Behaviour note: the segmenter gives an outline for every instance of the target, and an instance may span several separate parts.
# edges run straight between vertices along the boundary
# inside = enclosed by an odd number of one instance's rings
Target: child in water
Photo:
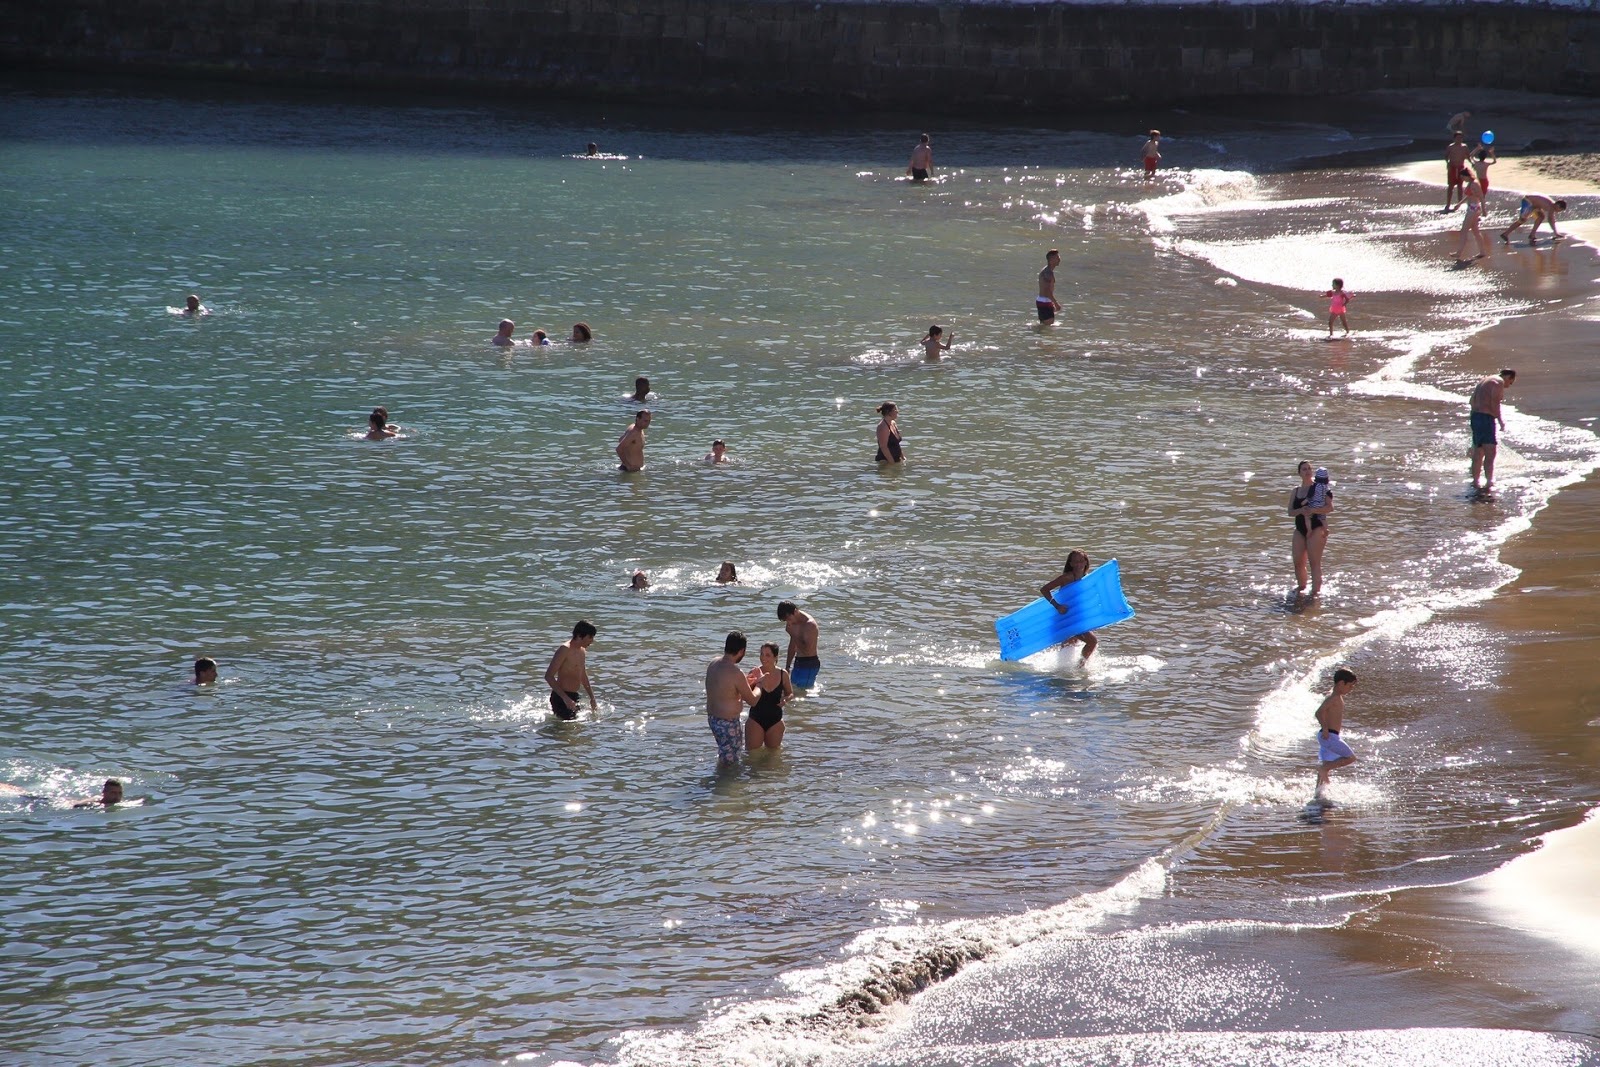
[[[1040,595],[1052,604],[1059,614],[1065,614],[1068,609],[1051,597],[1052,592],[1083,579],[1090,571],[1090,559],[1084,551],[1075,549],[1068,554],[1062,573],[1040,589]],[[1065,644],[1072,645],[1081,643],[1083,647],[1081,661],[1087,661],[1097,648],[1098,640],[1094,632],[1090,631],[1071,637]]]
[[[1345,337],[1350,333],[1346,317],[1346,312],[1351,296],[1344,291],[1344,281],[1340,278],[1334,278],[1332,284],[1332,288],[1322,295],[1330,300],[1329,308],[1328,333],[1329,340],[1333,337],[1333,329],[1335,318],[1343,328]]]
[[[1314,509],[1321,509],[1327,502],[1328,495],[1331,491],[1329,473],[1327,469],[1318,467],[1314,473],[1313,480],[1313,485],[1305,506]]]
[[[1354,763],[1357,759],[1348,745],[1340,736],[1343,723],[1344,699],[1357,685],[1357,676],[1345,667],[1334,671],[1332,691],[1319,707],[1315,715],[1318,725],[1319,768],[1314,802],[1323,807],[1333,807],[1334,803],[1328,796],[1331,771]]]
[[[943,340],[943,328],[938,325],[930,325],[927,335],[920,342],[925,349],[926,357],[930,361],[939,359],[941,350],[947,351],[951,349],[953,340]]]
[[[1154,179],[1161,156],[1159,143],[1161,135],[1159,130],[1153,128],[1149,133],[1149,138],[1142,149],[1142,161],[1145,175],[1147,180]]]

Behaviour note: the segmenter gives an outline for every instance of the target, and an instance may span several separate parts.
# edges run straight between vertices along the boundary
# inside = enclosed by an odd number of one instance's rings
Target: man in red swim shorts
[[[1446,147],[1447,178],[1446,203],[1444,213],[1465,202],[1465,198],[1461,187],[1463,175],[1467,167],[1471,152],[1471,146],[1466,143],[1462,132],[1458,129],[1454,134],[1453,141]],[[1452,202],[1452,191],[1456,194],[1454,206]]]

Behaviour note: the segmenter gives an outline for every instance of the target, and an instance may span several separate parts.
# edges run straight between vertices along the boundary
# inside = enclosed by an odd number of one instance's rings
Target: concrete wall
[[[0,0],[0,62],[13,67],[140,72],[312,84],[456,88],[516,94],[760,107],[881,108],[980,114],[998,108],[1047,112],[1096,102],[1164,103],[1218,96],[1331,94],[1373,88],[1458,86],[1600,94],[1600,13],[1504,4],[1185,6],[792,2],[770,0]]]

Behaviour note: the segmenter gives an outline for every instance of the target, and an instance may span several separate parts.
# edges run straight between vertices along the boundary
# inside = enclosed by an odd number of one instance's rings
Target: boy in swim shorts
[[[1149,132],[1149,139],[1144,146],[1142,152],[1142,159],[1146,180],[1154,178],[1160,159],[1159,143],[1160,139],[1160,131],[1152,128]]]
[[[1534,219],[1529,239],[1529,245],[1535,244],[1539,225],[1547,223],[1553,238],[1560,237],[1555,225],[1556,214],[1567,209],[1565,200],[1554,200],[1541,194],[1527,194],[1520,202],[1518,219],[1499,235],[1502,241],[1509,243],[1509,236],[1522,226],[1530,217]]]
[[[1357,762],[1353,752],[1340,736],[1344,709],[1344,699],[1357,685],[1357,676],[1346,668],[1339,668],[1334,671],[1332,691],[1319,707],[1315,716],[1318,722],[1319,767],[1315,800],[1322,808],[1335,806],[1327,794],[1331,771]]]
[[[1038,274],[1038,294],[1036,298],[1036,309],[1039,321],[1043,324],[1052,324],[1055,314],[1061,307],[1055,296],[1055,268],[1060,265],[1061,258],[1058,250],[1052,249],[1047,252],[1047,266]]]

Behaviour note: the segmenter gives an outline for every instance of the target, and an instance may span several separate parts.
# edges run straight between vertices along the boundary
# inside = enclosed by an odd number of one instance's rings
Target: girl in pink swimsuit
[[[1350,295],[1343,290],[1344,283],[1342,278],[1334,278],[1332,284],[1332,289],[1322,294],[1330,300],[1328,327],[1330,340],[1333,335],[1333,327],[1336,318],[1344,330],[1344,334],[1348,337],[1349,331],[1346,315]]]

